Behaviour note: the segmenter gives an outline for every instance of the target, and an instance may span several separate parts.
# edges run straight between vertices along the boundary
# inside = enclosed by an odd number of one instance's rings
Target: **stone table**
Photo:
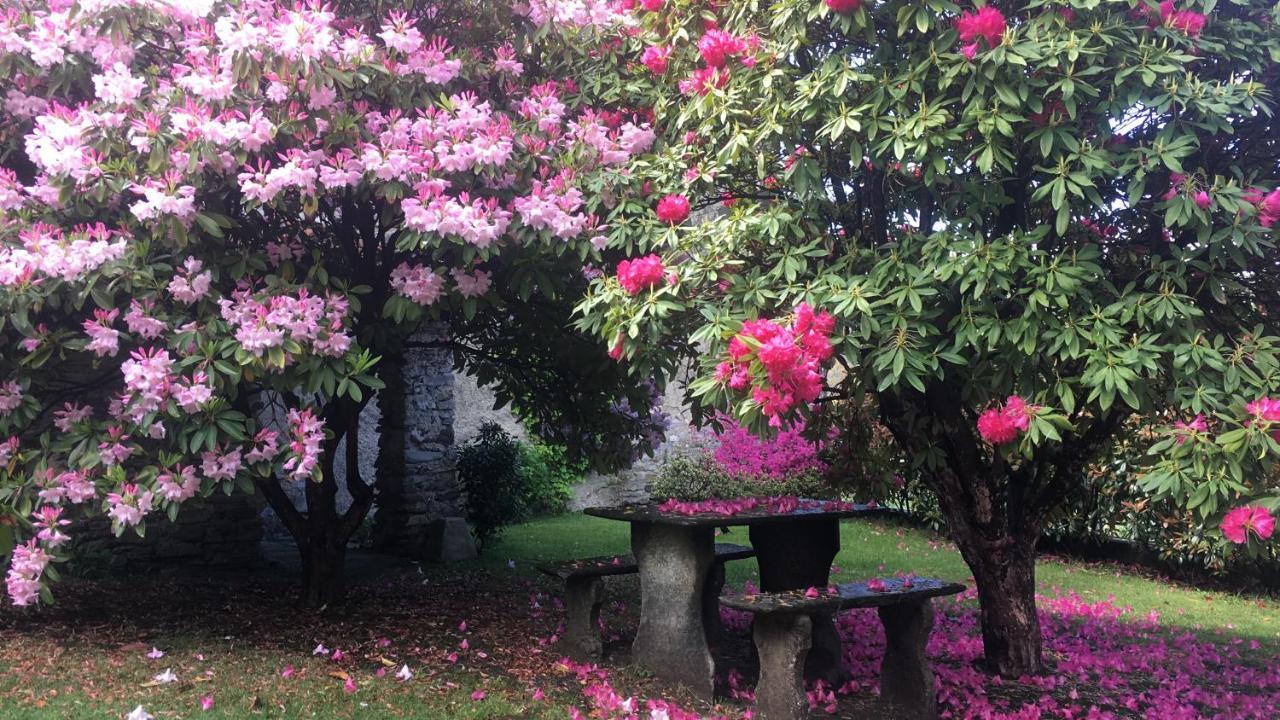
[[[633,659],[656,676],[679,683],[709,700],[714,691],[714,664],[708,647],[704,608],[718,606],[718,597],[708,597],[708,576],[714,560],[714,532],[717,527],[745,526],[757,557],[762,591],[771,592],[828,586],[831,564],[840,547],[839,526],[840,519],[882,513],[876,507],[798,498],[795,502],[764,504],[727,513],[714,511],[698,512],[651,503],[585,509],[587,515],[628,522],[631,526],[632,548],[641,579],[641,619],[633,645]],[[831,615],[816,615],[813,624],[813,642],[806,668],[808,675],[835,681],[841,673],[840,645]]]

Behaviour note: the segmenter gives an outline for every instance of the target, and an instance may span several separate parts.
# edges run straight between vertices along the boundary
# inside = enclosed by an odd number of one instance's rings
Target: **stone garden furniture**
[[[935,720],[938,716],[933,676],[924,653],[933,623],[932,598],[959,593],[965,589],[963,585],[922,578],[882,580],[873,591],[867,582],[850,583],[828,588],[748,595],[722,597],[725,606],[754,613],[754,638],[760,664],[760,678],[756,688],[756,706],[760,720],[801,720],[807,716],[808,705],[804,683],[803,666],[811,644],[812,616],[830,617],[840,610],[856,608],[877,608],[885,633],[886,645],[881,667],[880,703],[886,717],[904,720]]]
[[[603,647],[598,626],[598,621],[601,602],[601,580],[607,576],[637,573],[639,568],[633,556],[627,554],[568,561],[537,566],[539,570],[563,581],[566,612],[566,625],[557,647],[579,661],[599,660]],[[705,631],[713,635],[719,624],[719,595],[724,583],[724,562],[752,558],[756,553],[748,546],[726,543],[715,543],[714,561],[707,579],[703,605]]]
[[[716,527],[747,526],[750,542],[756,554],[762,589],[771,592],[827,585],[832,561],[839,550],[839,521],[843,518],[884,513],[875,507],[801,499],[796,508],[782,513],[763,507],[731,513],[708,512],[695,514],[663,509],[656,503],[585,509],[587,515],[630,522],[633,553],[638,564],[641,583],[641,617],[633,645],[633,660],[659,678],[681,684],[701,697],[711,700],[714,689],[714,663],[710,653],[704,619],[706,580],[714,560],[714,535]],[[816,616],[808,671],[812,676],[836,680],[840,671],[839,642],[831,617]]]

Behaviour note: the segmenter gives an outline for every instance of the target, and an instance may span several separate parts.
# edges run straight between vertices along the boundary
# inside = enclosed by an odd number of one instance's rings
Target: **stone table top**
[[[928,578],[886,578],[880,581],[883,587],[872,590],[866,581],[841,584],[827,588],[818,588],[816,596],[803,590],[781,592],[722,596],[721,601],[727,607],[754,612],[775,613],[795,613],[836,612],[840,610],[856,608],[870,608],[925,600],[936,597],[960,593],[965,590],[965,585]]]
[[[715,512],[696,512],[662,509],[662,503],[638,503],[607,507],[594,507],[585,509],[584,514],[613,520],[694,527],[748,526],[777,522],[801,520],[836,519],[887,514],[891,512],[875,506],[803,498],[798,500],[798,506],[783,513],[766,506],[747,508],[733,513]]]

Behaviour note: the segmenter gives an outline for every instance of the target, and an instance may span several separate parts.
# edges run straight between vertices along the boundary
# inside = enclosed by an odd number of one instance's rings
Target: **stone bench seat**
[[[599,659],[603,649],[598,624],[601,601],[600,584],[603,577],[638,573],[639,567],[631,553],[544,564],[537,566],[541,572],[563,581],[566,616],[565,630],[557,644],[558,648],[575,659],[585,661]],[[733,560],[747,559],[755,556],[755,551],[749,546],[727,543],[715,543],[715,560],[708,579],[703,615],[708,635],[718,626],[718,609],[719,595],[724,583],[724,563]]]
[[[804,684],[804,663],[811,645],[812,616],[832,615],[844,609],[876,608],[884,628],[886,645],[882,662],[880,699],[887,717],[915,720],[932,720],[938,717],[933,677],[924,652],[933,623],[932,598],[964,592],[964,585],[926,578],[887,578],[880,581],[884,587],[870,588],[867,582],[854,582],[808,592],[804,590],[725,596],[721,600],[725,606],[755,614],[753,635],[760,662],[760,678],[756,690],[757,710],[763,720],[801,720],[807,716],[808,704]]]

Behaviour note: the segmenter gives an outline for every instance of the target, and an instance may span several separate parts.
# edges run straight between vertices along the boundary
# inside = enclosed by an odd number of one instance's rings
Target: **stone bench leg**
[[[812,621],[807,615],[778,614],[756,615],[753,632],[760,663],[760,676],[756,691],[756,707],[761,720],[802,720],[807,716],[808,702],[804,685],[804,672],[805,660],[812,643]]]
[[[565,605],[567,614],[565,632],[557,645],[569,656],[580,661],[594,661],[600,659],[603,647],[598,624],[601,605],[601,579],[596,577],[576,577],[565,580]]]
[[[926,657],[926,647],[935,617],[930,602],[926,601],[881,607],[877,610],[885,631],[886,646],[881,671],[880,699],[890,712],[890,717],[906,720],[935,720],[938,716],[933,676]]]
[[[709,570],[703,594],[702,612],[703,618],[703,628],[709,645],[716,645],[720,637],[721,626],[720,619],[720,596],[725,583],[725,567],[723,562],[715,562]]]

